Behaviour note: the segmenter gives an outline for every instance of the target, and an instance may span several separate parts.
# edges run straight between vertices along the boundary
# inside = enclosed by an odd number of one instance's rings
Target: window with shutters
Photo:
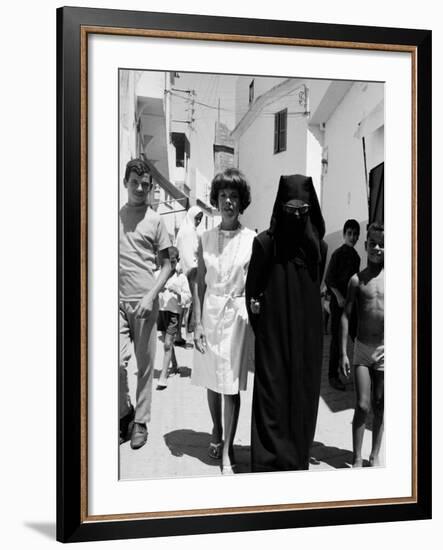
[[[285,110],[280,111],[274,115],[274,154],[281,152],[286,150],[287,138],[287,109],[283,109]]]

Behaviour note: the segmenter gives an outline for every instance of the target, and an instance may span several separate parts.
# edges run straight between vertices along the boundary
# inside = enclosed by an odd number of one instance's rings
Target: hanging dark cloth
[[[251,471],[275,471],[308,469],[310,454],[316,423],[320,390],[323,339],[320,288],[326,257],[326,244],[322,241],[325,231],[323,218],[311,178],[299,175],[281,177],[269,229],[259,234],[254,241],[246,285],[246,296],[249,318],[255,333],[255,352],[256,364],[254,381],[251,434]],[[285,214],[282,205],[296,198],[309,204],[309,212],[297,221],[293,215]],[[260,314],[252,314],[250,304],[251,297],[260,300]]]
[[[374,223],[372,222],[384,223],[384,163],[382,162],[371,170],[369,174],[369,224]]]

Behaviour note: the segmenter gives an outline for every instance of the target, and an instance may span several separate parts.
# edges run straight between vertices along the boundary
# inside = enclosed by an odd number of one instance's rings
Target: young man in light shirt
[[[131,438],[131,448],[138,449],[146,443],[148,434],[147,427],[151,414],[152,387],[157,335],[156,324],[158,312],[158,295],[168,278],[171,270],[169,255],[170,239],[165,225],[162,219],[148,204],[148,198],[153,186],[152,179],[148,165],[141,159],[135,159],[128,162],[125,172],[124,185],[128,194],[128,202],[120,209],[119,252],[120,335],[119,388],[120,444]],[[135,408],[130,400],[127,376],[127,367],[131,354],[131,343],[133,343],[137,366],[137,383]],[[160,268],[160,273],[156,279],[154,275],[157,255]]]

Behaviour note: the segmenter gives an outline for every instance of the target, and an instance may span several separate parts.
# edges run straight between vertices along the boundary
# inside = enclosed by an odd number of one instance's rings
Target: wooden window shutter
[[[285,151],[286,149],[287,135],[287,109],[284,109],[286,110],[280,112],[280,132],[279,147],[279,151]]]
[[[279,148],[279,113],[274,114],[274,154],[278,152]]]

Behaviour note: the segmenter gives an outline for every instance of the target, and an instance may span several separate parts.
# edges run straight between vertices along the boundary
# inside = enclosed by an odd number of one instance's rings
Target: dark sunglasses
[[[292,214],[296,214],[303,215],[308,213],[310,208],[308,204],[304,204],[299,206],[288,204],[284,204],[282,208],[285,213]]]

